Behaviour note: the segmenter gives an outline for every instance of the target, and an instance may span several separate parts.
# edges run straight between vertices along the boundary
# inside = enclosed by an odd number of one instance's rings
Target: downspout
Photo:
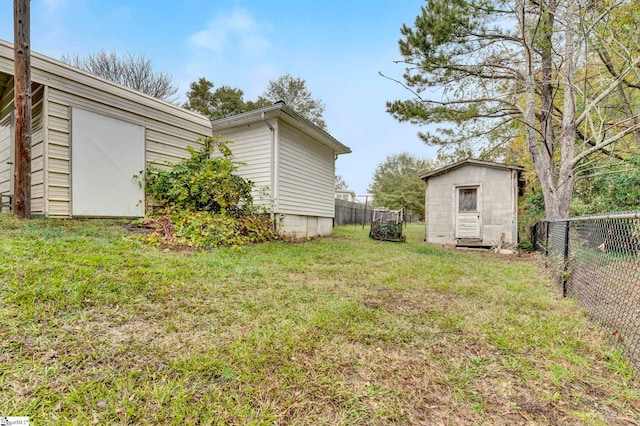
[[[275,214],[274,210],[275,206],[275,144],[275,130],[273,126],[269,123],[265,116],[264,110],[261,114],[261,119],[266,125],[269,129],[271,133],[271,162],[270,185],[270,198],[271,208],[270,214],[273,226],[274,233],[278,231],[277,230],[275,219]]]

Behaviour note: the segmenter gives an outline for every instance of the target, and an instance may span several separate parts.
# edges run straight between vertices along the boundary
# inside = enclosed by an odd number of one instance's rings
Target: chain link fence
[[[562,221],[540,222],[533,226],[531,234],[533,244],[546,255],[547,262],[563,291],[563,295],[575,298],[590,318],[600,325],[611,337],[615,345],[619,347],[633,366],[636,374],[640,373],[640,212],[622,214],[580,217]]]

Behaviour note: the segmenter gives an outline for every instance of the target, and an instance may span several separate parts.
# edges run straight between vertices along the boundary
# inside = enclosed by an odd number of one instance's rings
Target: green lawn
[[[558,296],[549,278],[531,260],[441,249],[422,244],[422,226],[409,225],[407,244],[371,241],[361,226],[336,228],[332,237],[292,244],[281,242],[203,252],[167,252],[141,244],[139,237],[116,222],[36,220],[21,222],[0,214],[0,415],[29,416],[33,424],[364,424],[637,424],[640,420],[640,388],[619,353],[613,350],[573,303]]]

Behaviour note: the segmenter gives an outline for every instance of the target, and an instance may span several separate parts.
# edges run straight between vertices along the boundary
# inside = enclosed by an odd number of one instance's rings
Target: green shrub
[[[147,181],[147,194],[156,202],[169,209],[174,209],[198,211],[206,211],[236,217],[241,217],[253,213],[253,200],[251,194],[253,183],[233,173],[239,168],[237,163],[233,161],[233,156],[227,142],[221,141],[216,138],[207,138],[202,141],[202,149],[198,150],[188,147],[190,157],[172,166],[171,170],[152,170]]]
[[[530,251],[534,251],[535,247],[533,246],[532,242],[527,240],[522,240],[518,245],[518,247],[523,250]]]
[[[198,150],[189,147],[190,157],[172,166],[171,170],[152,170],[148,176],[146,188],[147,196],[160,206],[146,222],[147,226],[155,228],[154,233],[147,237],[148,242],[171,246],[201,248],[211,248],[223,245],[239,245],[255,243],[271,240],[275,238],[272,221],[268,215],[259,213],[253,205],[251,191],[253,186],[252,182],[234,174],[238,167],[226,142],[213,138],[207,138],[202,141],[202,149]]]

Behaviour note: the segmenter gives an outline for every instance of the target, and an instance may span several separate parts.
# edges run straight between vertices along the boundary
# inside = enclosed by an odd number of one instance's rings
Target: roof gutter
[[[245,112],[212,121],[212,127],[214,132],[218,129],[223,129],[248,124],[254,123],[261,120],[265,121],[265,115],[271,118],[279,118],[306,134],[310,136],[339,154],[344,154],[351,153],[351,149],[344,145],[324,130],[318,127],[313,123],[296,112],[285,104],[279,103],[264,108]]]

